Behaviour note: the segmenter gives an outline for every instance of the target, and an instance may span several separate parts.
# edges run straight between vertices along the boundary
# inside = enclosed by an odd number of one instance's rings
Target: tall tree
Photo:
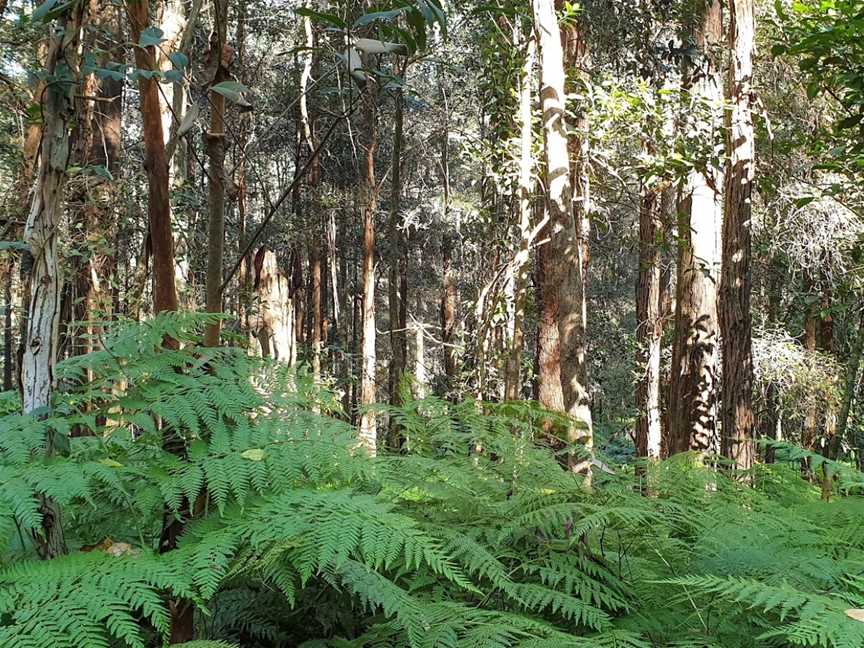
[[[145,153],[145,168],[148,180],[148,213],[149,229],[148,233],[153,259],[153,303],[154,313],[178,310],[178,298],[174,281],[175,271],[174,243],[169,195],[169,179],[158,83],[157,78],[139,75],[138,83],[141,102],[143,140]],[[142,33],[147,29],[150,22],[148,10],[149,4],[143,0],[129,0],[126,4],[132,38],[136,44],[134,48],[135,63],[138,68],[145,71],[157,71],[154,46],[141,41]]]
[[[43,123],[39,160],[32,200],[24,231],[24,239],[32,256],[29,309],[22,362],[22,404],[24,412],[40,416],[51,408],[59,341],[59,328],[63,274],[60,264],[57,236],[63,212],[67,171],[70,155],[70,128],[75,116],[79,38],[86,5],[79,3],[66,8],[56,26],[52,25],[46,60],[46,73],[53,81],[46,85],[40,101]],[[34,537],[38,554],[43,558],[52,558],[67,552],[59,504],[47,495],[39,494],[39,511],[42,517],[41,532]],[[55,452],[52,435],[46,432],[45,449],[49,456]]]
[[[591,416],[584,376],[584,349],[578,332],[584,317],[582,297],[582,274],[584,269],[581,243],[574,220],[566,112],[564,54],[553,0],[533,0],[532,6],[540,54],[541,100],[546,169],[546,207],[548,211],[548,222],[545,232],[549,240],[541,257],[543,316],[548,318],[554,314],[558,338],[557,345],[550,339],[541,340],[544,350],[541,354],[548,362],[539,366],[541,384],[550,385],[557,396],[556,381],[554,374],[557,365],[557,380],[560,384],[563,409],[551,400],[542,404],[567,412],[571,420],[568,430],[568,441],[582,443],[590,449],[591,441]],[[581,461],[570,461],[574,470],[584,470],[588,467]]]
[[[752,113],[752,83],[755,24],[753,0],[729,0],[729,46],[731,53],[728,87],[729,109],[729,164],[725,181],[725,213],[722,236],[722,255],[719,309],[722,338],[722,452],[740,469],[749,469],[753,463],[755,451],[753,440],[754,415],[752,406],[753,372],[751,307],[751,266],[752,248],[751,237],[752,191],[755,149]]]
[[[407,238],[400,224],[402,201],[402,162],[404,131],[404,99],[402,88],[398,87],[394,93],[395,111],[391,176],[391,200],[388,233],[390,241],[390,259],[388,281],[388,299],[390,330],[391,360],[389,376],[391,404],[398,405],[400,401],[400,389],[407,366],[407,290],[408,286],[407,269]],[[406,80],[407,65],[402,70],[403,84]],[[391,442],[398,442],[398,438],[392,438]]]
[[[718,329],[716,301],[722,215],[720,192],[723,186],[722,167],[710,160],[690,170],[679,206],[678,253],[675,326],[669,408],[671,452],[718,450],[716,435]],[[691,99],[689,108],[701,122],[699,132],[713,139],[719,128],[717,116],[722,99],[722,84],[716,59],[716,50],[722,39],[722,13],[720,0],[700,0],[693,5],[693,40],[699,52],[698,60],[686,68]],[[713,150],[713,140],[707,148]]]
[[[376,77],[367,74],[360,96],[362,125],[360,146],[362,154],[360,161],[360,205],[362,212],[362,305],[361,366],[359,406],[362,408],[359,433],[360,444],[371,456],[377,453],[377,428],[375,412],[370,408],[376,402],[376,329],[375,306],[375,215],[378,203],[378,188],[376,183],[375,158],[379,143],[378,124],[378,95],[379,87]],[[364,55],[364,67],[370,68],[371,57]]]
[[[208,70],[211,86],[209,93],[211,116],[210,128],[205,136],[208,161],[208,195],[209,207],[207,267],[205,283],[206,297],[206,311],[219,314],[223,309],[222,298],[224,243],[225,239],[225,120],[226,100],[218,86],[230,78],[230,69],[234,53],[233,49],[227,44],[228,0],[213,0],[214,27],[210,40]],[[205,345],[217,346],[219,342],[221,323],[217,321],[207,326],[205,333]]]
[[[515,45],[525,47],[523,67],[518,84],[519,112],[519,171],[517,205],[517,219],[520,237],[520,247],[512,269],[513,303],[512,330],[510,334],[510,347],[507,354],[504,397],[512,401],[520,397],[522,383],[521,369],[524,340],[526,292],[528,267],[533,239],[531,194],[533,190],[533,85],[536,50],[536,40],[533,35],[523,36],[520,28],[514,35]]]
[[[639,262],[636,295],[636,306],[637,327],[636,331],[637,355],[636,362],[638,377],[636,384],[636,405],[637,409],[636,440],[637,456],[656,459],[660,457],[662,436],[660,390],[661,346],[663,327],[662,302],[660,237],[663,231],[663,216],[672,200],[672,193],[659,186],[644,187],[640,201],[639,226]]]

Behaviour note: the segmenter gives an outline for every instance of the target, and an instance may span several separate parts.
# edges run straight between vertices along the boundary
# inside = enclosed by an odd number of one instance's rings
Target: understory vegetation
[[[624,466],[602,464],[589,487],[582,476],[558,468],[564,447],[541,432],[549,415],[530,403],[453,403],[433,397],[413,401],[406,382],[403,405],[382,410],[403,440],[402,449],[372,458],[358,449],[355,430],[332,414],[340,405],[299,370],[249,356],[241,349],[200,347],[199,336],[212,315],[163,315],[145,323],[113,326],[103,337],[103,349],[61,362],[55,406],[44,418],[18,413],[14,395],[4,395],[0,442],[0,522],[4,547],[0,577],[0,646],[89,647],[159,646],[169,633],[169,606],[193,605],[197,637],[187,648],[247,647],[498,646],[862,646],[864,624],[852,617],[864,603],[864,501],[858,496],[864,476],[845,466],[785,445],[775,448],[776,464],[758,464],[745,480],[728,478],[722,467],[684,453],[660,463]],[[38,561],[31,536],[42,533],[41,501],[58,505],[70,555]],[[176,550],[159,553],[163,514],[189,522]],[[813,474],[829,472],[835,493],[826,503],[819,487],[800,477],[802,461]],[[181,342],[179,350],[162,346],[165,337]],[[163,435],[183,448],[163,448]]]

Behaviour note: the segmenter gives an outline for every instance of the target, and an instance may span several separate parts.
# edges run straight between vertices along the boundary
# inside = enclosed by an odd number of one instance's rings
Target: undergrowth
[[[0,431],[0,645],[14,647],[143,647],[163,645],[169,630],[168,598],[183,598],[195,603],[197,640],[185,648],[270,647],[472,647],[829,646],[864,646],[864,625],[846,612],[864,606],[864,501],[857,494],[862,475],[833,463],[837,494],[829,504],[800,474],[801,450],[778,451],[779,463],[759,466],[747,480],[735,481],[686,454],[637,472],[648,475],[638,489],[632,465],[597,472],[590,487],[568,471],[540,431],[545,414],[530,403],[452,403],[432,398],[381,409],[381,418],[397,426],[404,441],[400,451],[369,459],[357,446],[353,429],[339,418],[337,401],[301,372],[249,357],[241,349],[200,347],[198,336],[208,317],[170,315],[143,324],[120,326],[105,336],[102,350],[63,362],[57,372],[62,389],[42,418],[19,415],[4,395]],[[42,528],[37,496],[51,497],[61,506],[69,556],[38,562],[31,537]],[[176,550],[158,552],[163,515],[183,516],[195,509]],[[166,335],[181,342],[179,351],[161,348]],[[180,441],[180,452],[163,449],[165,437]],[[46,456],[48,442],[60,452]]]

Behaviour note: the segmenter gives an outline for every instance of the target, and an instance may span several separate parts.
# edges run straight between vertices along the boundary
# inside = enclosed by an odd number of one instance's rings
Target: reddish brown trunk
[[[144,165],[148,180],[148,208],[149,234],[152,250],[154,279],[153,292],[153,312],[174,311],[178,310],[178,298],[174,280],[175,270],[174,246],[169,195],[169,179],[159,95],[158,81],[141,76],[138,83],[141,98],[142,128],[145,157]],[[139,42],[142,31],[149,26],[148,3],[140,1],[128,1],[127,6],[132,40]],[[146,70],[156,70],[154,47],[143,48],[134,46],[135,63],[138,68]]]
[[[320,249],[320,240],[319,233],[315,227],[310,245],[311,302],[312,316],[312,332],[311,336],[312,354],[312,365],[313,375],[316,381],[320,379],[321,373],[321,350],[323,329],[322,294],[322,263]]]

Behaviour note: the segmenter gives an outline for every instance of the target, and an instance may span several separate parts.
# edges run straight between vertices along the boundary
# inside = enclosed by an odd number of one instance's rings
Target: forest
[[[864,648],[864,0],[0,0],[0,645],[4,648],[710,648]]]

